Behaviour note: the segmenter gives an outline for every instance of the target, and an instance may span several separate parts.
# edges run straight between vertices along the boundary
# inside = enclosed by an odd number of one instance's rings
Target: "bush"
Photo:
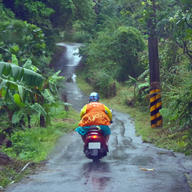
[[[35,127],[36,116],[33,116],[33,124],[31,129],[27,129],[22,130],[18,128],[15,128],[13,133],[11,134],[10,139],[12,143],[12,147],[3,149],[5,153],[9,156],[14,159],[25,160],[29,161],[38,162],[46,159],[51,150],[54,146],[57,139],[65,133],[77,127],[77,123],[79,118],[79,114],[71,110],[67,112],[65,111],[63,106],[61,104],[60,106],[56,108],[52,108],[52,109],[51,113],[54,118],[54,120],[51,125],[50,125],[45,128]]]
[[[88,41],[91,37],[89,33],[85,31],[76,31],[78,32],[74,32],[72,36],[73,41],[75,42],[79,42],[80,43]]]
[[[185,129],[187,128],[188,129],[192,127],[192,115],[191,117],[192,111],[192,78],[190,77],[186,78],[185,76],[185,81],[178,87],[171,88],[169,92],[165,95],[165,99],[167,100],[167,105],[161,112],[166,120],[173,123],[174,121],[175,126],[171,128],[175,130]]]
[[[181,137],[179,143],[178,141],[178,145],[186,155],[192,154],[192,114],[192,81],[191,74],[185,74],[183,81],[180,85],[180,86],[175,87],[171,87],[169,92],[167,92],[164,96],[164,100],[166,100],[166,106],[160,111],[163,116],[164,120],[169,126],[169,130],[172,132],[181,132],[183,136]]]
[[[27,22],[16,20],[8,20],[10,21],[5,21],[0,23],[0,53],[2,56],[2,60],[7,61],[11,61],[12,59],[12,54],[16,55],[16,56],[19,60],[19,64],[22,66],[26,61],[29,57],[33,62],[33,64],[39,67],[41,63],[42,62],[38,60],[42,57],[45,56],[46,45],[44,39],[44,35],[41,29],[38,27],[32,24],[27,23]]]
[[[143,66],[139,63],[138,53],[144,50],[144,46],[145,46],[141,33],[135,28],[131,27],[120,26],[115,32],[115,36],[114,41],[115,41],[114,45],[113,50],[115,56],[115,60],[119,62],[117,64],[121,66],[119,73],[117,77],[119,80],[124,81],[128,79],[128,75],[130,75],[134,77],[136,77],[144,70]]]
[[[143,64],[139,64],[139,57],[138,53],[144,50],[144,42],[142,36],[138,30],[132,27],[120,26],[115,30],[108,28],[98,33],[98,37],[93,40],[85,47],[80,51],[86,58],[86,69],[90,72],[93,68],[96,72],[99,68],[99,70],[105,71],[105,73],[113,78],[118,80],[123,81],[127,80],[129,75],[136,77],[144,70]]]
[[[89,72],[88,79],[88,80],[96,91],[100,92],[104,97],[108,97],[116,95],[116,86],[115,82],[112,77],[105,72],[103,71],[98,71],[90,73]]]

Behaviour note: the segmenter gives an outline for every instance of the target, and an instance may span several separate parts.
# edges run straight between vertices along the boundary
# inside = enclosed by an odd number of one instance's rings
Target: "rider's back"
[[[100,125],[110,125],[110,119],[108,115],[106,114],[105,105],[101,103],[97,102],[91,102],[83,107],[85,112],[82,116],[82,118],[79,124],[79,126],[83,126]]]

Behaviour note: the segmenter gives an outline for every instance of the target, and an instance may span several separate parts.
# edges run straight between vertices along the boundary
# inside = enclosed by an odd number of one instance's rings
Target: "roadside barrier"
[[[151,118],[150,116],[151,123],[151,127],[154,128],[158,127],[162,127],[162,117],[159,111],[162,108],[161,95],[160,89],[156,88],[151,88],[150,91],[150,112]]]

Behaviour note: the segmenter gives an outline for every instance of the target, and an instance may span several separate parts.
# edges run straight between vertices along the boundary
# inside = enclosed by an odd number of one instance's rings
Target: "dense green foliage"
[[[95,14],[94,9],[95,3],[91,0],[54,0],[56,1],[50,0],[3,0],[3,4],[14,12],[15,16],[20,19],[36,25],[42,29],[45,35],[45,40],[49,50],[55,48],[55,40],[58,39],[58,35],[60,34],[62,38],[69,40],[69,38],[73,39],[77,41],[81,41],[90,38],[94,30],[95,20]],[[74,34],[72,38],[70,34],[72,32]]]
[[[0,27],[0,59],[4,61],[12,61],[12,56],[17,57],[19,61],[20,66],[23,66],[26,61],[30,59],[33,64],[34,65],[38,67],[42,68],[42,65],[45,65],[46,60],[47,61],[45,53],[46,47],[44,39],[44,36],[41,29],[34,25],[21,21],[13,19],[10,20],[6,20],[1,22]]]
[[[59,77],[57,73],[48,72],[48,67],[52,53],[49,47],[49,42],[45,33],[45,29],[39,24],[32,21],[33,20],[24,21],[25,18],[16,18],[17,15],[16,8],[11,7],[13,11],[6,9],[1,3],[0,8],[0,81],[0,112],[1,116],[5,116],[7,119],[7,123],[0,125],[0,141],[1,145],[4,141],[8,141],[8,137],[16,131],[20,130],[22,131],[25,127],[31,128],[31,119],[34,114],[39,119],[37,123],[41,126],[47,126],[50,122],[50,111],[52,106],[55,105],[58,99],[57,86],[57,82],[63,78]],[[14,4],[9,4],[9,1],[6,1],[5,6],[14,5]],[[19,6],[19,1],[16,1],[15,6]],[[5,144],[10,146],[11,142],[9,140],[9,144],[5,143]],[[35,19],[36,16],[32,17]],[[39,18],[36,20],[40,21]],[[46,10],[47,14],[48,10]]]
[[[60,72],[54,73],[48,70],[50,61],[57,41],[68,41],[83,42],[84,45],[81,50],[83,70],[83,76],[100,94],[106,97],[114,96],[118,90],[119,95],[111,102],[133,106],[149,106],[149,78],[147,40],[150,34],[148,19],[154,13],[152,2],[156,3],[153,25],[159,45],[160,75],[161,79],[163,107],[161,113],[164,118],[164,127],[151,134],[151,129],[140,128],[139,133],[144,134],[146,141],[153,141],[159,134],[163,137],[158,138],[156,143],[165,143],[158,146],[165,147],[169,139],[175,140],[172,148],[187,154],[192,154],[192,44],[192,5],[191,0],[86,0],[2,0],[0,6],[0,119],[8,116],[9,120],[1,119],[0,132],[1,137],[6,136],[12,143],[12,147],[3,150],[12,157],[17,159],[39,161],[46,158],[48,151],[53,145],[57,137],[69,129],[69,124],[65,125],[63,118],[68,117],[68,113],[62,109],[57,114],[58,106],[58,82],[63,79],[58,76]],[[0,184],[4,186],[10,182],[10,176],[6,169],[0,174],[0,178],[4,178]],[[119,82],[130,89],[122,89]],[[39,125],[48,127],[39,129]]]
[[[51,81],[55,79],[54,75],[47,80],[41,75],[33,71],[19,66],[15,64],[0,62],[0,82],[1,82],[0,86],[1,100],[0,104],[1,108],[7,112],[11,128],[15,124],[19,123],[20,127],[25,125],[24,120],[26,117],[28,120],[28,126],[30,129],[30,117],[33,113],[37,112],[41,116],[47,119],[49,118],[49,107],[56,102],[54,96],[57,91],[55,87]],[[61,80],[61,77],[57,78]]]
[[[120,26],[113,30],[108,28],[104,31],[98,33],[98,37],[92,41],[86,49],[82,52],[87,55],[87,64],[90,70],[94,73],[98,68],[105,72],[108,75],[115,79],[122,80],[126,80],[128,77],[128,75],[137,76],[142,70],[142,66],[140,69],[138,66],[138,52],[144,50],[144,43],[141,34],[133,27]],[[94,78],[93,74],[92,77]]]

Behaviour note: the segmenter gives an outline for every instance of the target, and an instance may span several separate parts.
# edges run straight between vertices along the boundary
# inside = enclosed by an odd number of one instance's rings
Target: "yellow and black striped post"
[[[159,111],[162,107],[161,96],[160,89],[158,88],[151,88],[150,91],[150,105],[151,125],[152,128],[158,127],[162,127],[162,117]]]

